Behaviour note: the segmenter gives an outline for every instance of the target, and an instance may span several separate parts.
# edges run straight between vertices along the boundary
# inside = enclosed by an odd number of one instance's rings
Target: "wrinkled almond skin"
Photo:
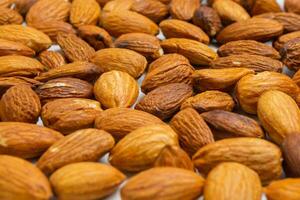
[[[103,49],[96,52],[94,56],[91,58],[91,62],[97,65],[103,72],[107,72],[112,70],[116,70],[126,72],[135,78],[137,78],[142,75],[142,74],[146,68],[147,64],[147,61],[145,57],[131,50],[118,48],[106,48],[108,49]]]
[[[249,117],[231,112],[220,110],[215,110],[207,112],[201,114],[202,118],[204,119],[211,129],[213,133],[215,139],[219,140],[220,139],[236,137],[250,137],[263,138],[264,134],[262,129],[258,123],[258,122]]]
[[[261,18],[252,18],[247,20],[239,22],[234,23],[228,26],[221,31],[216,38],[219,43],[223,44],[232,41],[242,40],[246,40],[267,41],[275,37],[280,36],[283,32],[283,25],[278,22],[274,20],[267,19]]]
[[[48,182],[47,178],[41,171],[28,161],[18,158],[12,156],[0,155],[0,198],[3,199],[37,200],[41,200],[50,199],[53,195],[51,189],[50,183]]]
[[[50,69],[62,66],[66,64],[65,58],[64,57],[61,53],[53,51],[46,51],[48,50],[41,52],[39,55],[39,59],[41,63],[49,69]]]
[[[300,38],[297,38],[293,39],[284,44],[280,52],[282,56],[283,61],[288,68],[292,70],[296,70],[300,69],[300,58],[299,60],[300,52]]]
[[[95,54],[95,50],[87,43],[75,35],[73,34],[66,34],[60,33],[62,34],[58,34],[57,41],[59,45],[62,49],[68,60],[72,62],[79,61],[89,61],[90,58]]]
[[[61,98],[91,98],[93,95],[93,86],[89,83],[85,81],[75,78],[70,78],[66,77],[68,78],[59,78],[51,80],[37,87],[36,92],[39,96],[42,102],[45,102]]]
[[[295,82],[290,78],[286,75],[274,72],[263,72],[255,75],[251,74],[247,75],[240,79],[236,86],[236,91],[235,91],[237,99],[242,109],[248,113],[253,114],[257,114],[257,103],[259,98],[261,94],[269,90],[278,90],[286,93],[294,98],[298,95],[299,89]]]
[[[144,126],[133,131],[121,139],[111,151],[109,156],[109,160],[110,164],[123,171],[134,172],[142,171],[147,169],[153,167],[156,159],[163,148],[167,145],[173,145],[178,146],[178,137],[176,133],[168,125],[160,124],[156,124],[152,125]]]
[[[268,57],[257,55],[253,55],[242,54],[238,55],[232,55],[225,57],[220,57],[216,59],[211,62],[211,68],[215,69],[230,68],[238,67],[239,68],[248,68],[254,70],[255,72],[272,71],[277,72],[281,72],[283,68],[283,64],[281,61],[277,60]]]
[[[161,86],[153,90],[146,95],[135,107],[137,110],[141,110],[147,112],[156,116],[163,120],[166,120],[172,117],[175,113],[179,111],[181,105],[185,100],[186,99],[192,96],[193,92],[193,91],[192,87],[186,84],[182,83],[173,83],[163,86]]]
[[[240,54],[249,55],[255,55],[268,57],[279,60],[281,57],[278,51],[271,47],[263,43],[258,42],[253,40],[238,40],[240,41],[235,41],[229,42],[221,46],[218,50],[218,55],[222,57],[224,57],[234,55],[242,55]]]
[[[12,121],[19,122],[36,123],[41,111],[41,105],[40,100],[37,94],[32,90],[30,86],[26,85],[16,85],[7,90],[5,94],[2,97],[0,103],[0,116],[2,121]]]
[[[113,70],[114,71],[107,72],[101,75],[99,79],[96,82],[94,86],[94,93],[96,98],[105,108],[124,107],[131,107],[136,101],[139,94],[139,87],[137,81],[127,73],[125,72]]]
[[[281,9],[279,5],[276,0],[256,0],[252,8],[251,13],[253,15],[257,15],[265,13],[274,12],[281,12]]]
[[[288,12],[297,13],[295,14],[300,14],[300,6],[298,1],[296,0],[285,0],[284,3],[285,10]]]
[[[141,111],[128,108],[113,108],[105,110],[98,115],[95,121],[95,127],[101,130],[104,130],[110,133],[115,139],[117,141],[121,139],[128,134],[136,129],[144,126],[158,124],[162,124],[163,122],[158,118],[148,113]]]
[[[119,11],[130,10],[131,7],[135,0],[107,0],[110,1],[106,3],[103,8],[103,11],[106,12]]]
[[[79,27],[83,25],[96,25],[100,16],[100,7],[96,0],[73,0],[70,12],[70,21],[75,27]]]
[[[229,94],[215,90],[211,90],[213,91],[206,91],[189,98],[184,101],[181,106],[181,110],[185,109],[190,107],[195,109],[196,111],[200,113],[209,111],[214,110],[219,110],[232,111],[235,105],[235,103],[233,99]]]
[[[0,25],[11,24],[22,24],[23,20],[23,18],[17,11],[7,8],[0,8]]]
[[[173,19],[167,19],[163,21],[159,24],[159,26],[163,33],[166,38],[184,38],[191,39],[207,44],[209,43],[209,38],[204,31],[200,28],[190,23],[181,20]]]
[[[162,40],[161,45],[165,53],[177,53],[182,55],[189,59],[190,63],[196,65],[209,65],[209,63],[217,57],[217,54],[211,49],[206,45],[197,41],[191,40],[192,39],[176,38],[172,38],[170,39]]]
[[[192,81],[192,76],[194,69],[191,65],[190,65],[188,60],[182,56],[178,54],[166,54],[158,59],[151,63],[152,66],[146,75],[142,83],[141,88],[144,93],[147,93],[160,86],[166,85],[172,83],[185,83],[189,85],[191,85]]]
[[[124,34],[119,37],[115,40],[114,45],[117,48],[123,48],[132,50],[137,52],[144,56],[149,60],[153,59],[154,60],[158,58],[163,55],[163,51],[160,45],[160,43],[159,39],[152,35],[147,34],[143,33],[127,33],[129,34]]]
[[[281,152],[279,148],[275,145],[265,140],[256,138],[232,138],[230,139],[224,139],[207,145],[198,150],[198,151],[193,157],[194,164],[201,174],[207,175],[209,171],[219,164],[223,162],[236,162],[245,165],[258,173],[263,184],[266,184],[273,180],[278,179],[281,175],[282,171],[281,160]]]
[[[292,179],[293,178],[289,178],[281,180],[280,180],[272,182],[272,183],[265,188],[265,192],[268,199],[271,200],[279,200],[283,199],[296,200],[300,198],[300,178],[296,178]]]
[[[257,108],[257,113],[260,120],[264,128],[268,133],[271,139],[279,145],[281,145],[284,138],[289,134],[296,133],[300,132],[300,111],[298,106],[294,100],[288,95],[280,91],[272,90],[264,93],[260,96],[258,101]]]
[[[191,20],[196,9],[200,7],[200,1],[196,0],[172,0],[169,5],[170,6],[170,10],[169,11],[172,17],[172,18],[186,21],[190,21]]]
[[[56,142],[41,156],[37,163],[37,167],[46,174],[48,175],[52,173],[58,169],[64,166],[72,163],[88,161],[97,161],[113,147],[115,142],[112,136],[108,133],[102,130],[94,129],[83,129],[74,132],[60,140]]]
[[[99,76],[102,71],[94,64],[86,62],[74,62],[55,68],[53,68],[46,72],[39,74],[35,79],[39,81],[48,81],[52,79],[64,77],[72,77],[90,81],[92,81],[99,77]]]
[[[285,139],[284,139],[281,148],[282,146],[283,158],[284,156],[285,170],[287,176],[292,177],[299,177],[300,175],[300,171],[299,166],[298,168],[300,162],[299,145],[298,145],[300,141],[300,134],[298,133],[294,133],[287,135]]]
[[[291,40],[292,40],[296,38],[300,38],[300,31],[295,31],[297,32],[293,32],[286,34],[285,34],[279,37],[278,38],[277,40],[273,42],[273,45],[275,49],[280,50],[284,45],[286,43]]]
[[[191,170],[194,171],[194,167],[192,162],[188,154],[179,147],[177,146],[172,146],[168,145],[164,147],[157,158],[154,165],[156,167],[174,167]]]
[[[60,99],[49,102],[42,107],[41,117],[44,125],[52,129],[60,131],[62,133],[67,134],[80,129],[93,127],[95,119],[99,114],[102,110],[99,102],[93,100],[77,98],[63,98],[65,99]]]
[[[180,144],[183,149],[191,156],[199,149],[204,146],[210,143],[213,143],[214,141],[213,135],[210,129],[203,119],[197,112],[197,111],[192,108],[187,108],[183,110],[182,110],[173,117],[170,123],[170,125],[175,131],[178,135]]]
[[[136,32],[139,33],[145,33],[153,35],[157,34],[159,30],[158,26],[152,21],[146,17],[142,15],[132,11],[122,10],[124,11],[115,11],[103,13],[103,14],[101,19],[102,27],[108,31],[112,36],[117,37],[123,34]]]
[[[222,23],[220,18],[218,14],[213,8],[206,6],[202,6],[196,10],[193,16],[193,20],[192,18],[193,24],[194,24],[198,26],[207,33],[210,37],[214,37],[222,28]]]
[[[191,200],[196,199],[201,196],[204,184],[204,179],[200,176],[193,172],[189,170],[176,168],[172,167],[157,167],[140,173],[131,178],[124,186],[121,191],[121,196],[123,200],[129,200],[133,199],[138,200],[180,200],[180,199]],[[169,175],[172,174],[172,176]]]
[[[32,124],[23,123],[15,122],[0,122],[0,154],[6,154],[19,157],[26,159],[30,158],[34,158],[41,155],[45,151],[54,143],[64,137],[60,133],[50,129]]]
[[[88,43],[96,50],[113,47],[113,43],[112,38],[106,30],[94,25],[81,25],[83,26],[78,27],[78,33],[80,37]]]
[[[232,162],[225,162],[215,167],[209,174],[206,180],[206,183],[204,191],[204,198],[207,200],[216,200],[225,199],[238,200],[242,199],[247,200],[260,200],[262,193],[262,188],[261,183],[259,177],[256,172],[249,168],[241,164]]]
[[[118,186],[125,180],[126,176],[122,173],[116,169],[108,165],[98,163],[86,162],[77,163],[68,165],[58,170],[50,177],[50,181],[53,188],[59,199],[64,200],[70,199],[77,200],[86,200],[101,199],[111,194],[116,191]]]
[[[35,55],[35,51],[23,44],[18,42],[15,42],[3,39],[0,39],[0,56],[13,55],[18,55],[32,57]]]
[[[249,74],[254,74],[254,71],[250,69],[244,68],[226,68],[222,69],[202,69],[194,71],[193,78],[194,86],[197,90],[201,91],[212,90],[220,90],[224,91],[231,90],[240,79],[245,76]]]

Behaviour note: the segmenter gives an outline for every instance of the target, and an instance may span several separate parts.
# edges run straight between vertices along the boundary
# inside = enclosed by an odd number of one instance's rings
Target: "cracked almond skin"
[[[108,132],[114,137],[116,141],[118,141],[131,132],[139,128],[144,126],[158,124],[162,124],[163,122],[158,118],[146,112],[141,111],[128,108],[111,108],[105,110],[98,115],[95,121],[95,127],[101,130],[104,130]]]
[[[1,8],[0,6],[0,25],[11,24],[22,24],[23,20],[22,14],[21,16],[17,11],[7,8]]]
[[[279,5],[276,0],[258,0],[256,1],[255,1],[253,6],[251,10],[252,17],[253,16],[258,15],[260,14],[272,12],[276,13],[277,12],[281,12],[281,9]]]
[[[113,70],[102,74],[99,79],[95,82],[94,87],[94,94],[96,99],[100,102],[102,106],[106,108],[123,107],[131,107],[136,101],[138,97],[139,93],[139,87],[137,81],[132,77],[128,73],[120,71]]]
[[[214,200],[225,199],[238,200],[242,199],[247,200],[260,200],[262,195],[262,188],[261,183],[259,177],[256,172],[246,166],[238,163],[230,162],[224,162],[214,168],[209,174],[206,180],[204,191],[204,198],[207,200]]]
[[[94,129],[83,129],[74,132],[54,143],[40,158],[37,163],[37,167],[47,175],[51,174],[58,169],[62,167],[72,163],[92,161],[97,161],[104,155],[112,149],[115,143],[113,137],[108,133],[102,130]]]
[[[73,34],[67,34],[59,33],[57,37],[57,42],[58,44],[61,48],[65,55],[68,60],[72,62],[81,61],[89,61],[89,60],[95,53],[95,51],[90,45],[80,38]]]
[[[196,0],[172,0],[169,5],[169,11],[172,17],[172,18],[186,21],[190,21],[191,20],[196,9],[200,7],[200,1]]]
[[[49,69],[56,68],[62,66],[66,64],[66,61],[64,57],[61,53],[53,51],[49,51],[47,50],[42,52],[41,52],[38,57],[41,63]]]
[[[92,46],[95,50],[99,50],[101,49],[114,47],[112,38],[106,30],[94,25],[83,25],[79,27],[78,28],[78,33],[80,37]]]
[[[181,106],[181,110],[188,108],[194,108],[199,113],[205,112],[213,110],[219,110],[232,111],[235,105],[235,103],[232,97],[228,94],[227,93],[215,90],[210,90],[212,91],[206,91],[189,98],[184,101]]]
[[[34,158],[41,155],[45,151],[53,144],[57,141],[64,137],[63,135],[51,129],[33,124],[24,123],[16,122],[0,122],[0,154],[5,154],[23,158],[25,159]]]
[[[281,72],[284,66],[282,62],[268,57],[257,55],[253,55],[241,54],[239,55],[232,55],[224,57],[220,57],[212,61],[210,66],[214,69],[231,68],[237,67],[240,68],[248,68],[254,70],[255,72],[272,71],[277,72]]]
[[[211,37],[215,37],[215,35],[223,28],[221,20],[218,14],[213,8],[206,6],[202,6],[196,10],[193,16],[193,20],[192,18],[193,24],[194,24],[199,27],[204,31]]]
[[[196,65],[209,65],[212,60],[216,59],[217,55],[213,50],[206,45],[200,42],[189,39],[181,38],[172,38],[170,39],[162,40],[161,45],[165,53],[177,53],[182,55],[189,59],[190,63]]]
[[[264,133],[258,122],[253,119],[249,117],[231,112],[220,110],[215,110],[207,112],[201,114],[202,117],[206,122],[211,129],[213,133],[215,139],[218,140],[227,138],[240,137],[251,137],[262,138],[264,137]]]
[[[242,40],[253,40],[260,41],[264,42],[281,35],[283,32],[283,25],[278,22],[274,20],[261,18],[252,18],[247,20],[239,22],[234,23],[224,28],[217,36],[217,41],[221,44],[222,44],[233,41]]]
[[[75,27],[79,27],[83,25],[96,25],[100,17],[100,7],[96,0],[73,0],[72,3],[70,13],[70,21]]]
[[[92,81],[99,77],[102,71],[94,64],[87,62],[75,62],[67,64],[56,68],[53,68],[46,72],[40,74],[36,77],[35,78],[36,80],[44,82],[53,79],[65,77],[72,77],[90,81]]]
[[[239,102],[239,104],[244,111],[251,114],[257,114],[257,103],[260,95],[267,91],[272,90],[278,90],[284,92],[294,98],[296,98],[299,93],[299,89],[295,82],[289,77],[283,74],[275,72],[263,72],[255,75],[251,74],[247,75],[240,79],[236,86],[235,93],[236,93],[236,97]]]
[[[189,156],[186,152],[179,147],[178,146],[174,146],[166,145],[162,150],[156,160],[154,166],[157,167],[175,167],[189,170],[194,171],[194,167],[190,157]]]
[[[187,108],[183,110],[182,110],[175,115],[172,119],[170,123],[170,125],[175,131],[178,135],[180,144],[183,149],[191,156],[193,156],[197,151],[197,150],[206,145],[214,142],[214,140],[213,135],[210,129],[206,123],[197,111],[192,108]]]
[[[30,86],[26,85],[22,85],[21,84],[14,86],[7,90],[5,94],[2,97],[0,103],[0,116],[2,121],[3,121],[25,122],[30,123],[36,123],[40,114],[41,110],[41,105],[40,100],[37,94],[32,90]]]
[[[300,36],[300,31],[296,31],[294,32],[288,33],[281,36],[275,41],[273,43],[274,48],[278,50],[279,51],[284,45],[286,43],[291,40],[296,39],[294,38],[299,38]]]
[[[218,55],[222,57],[224,57],[234,55],[242,55],[240,54],[247,55],[255,55],[268,57],[279,60],[281,57],[278,51],[270,46],[263,43],[252,40],[238,40],[240,41],[235,41],[229,42],[221,46],[218,50]]]
[[[130,178],[123,188],[121,190],[121,198],[124,200],[154,200],[152,199],[161,200],[182,200],[180,199],[191,200],[196,199],[201,196],[203,190],[204,184],[204,179],[200,176],[193,172],[189,170],[171,167],[157,167],[140,173]]]
[[[0,155],[0,198],[3,199],[38,200],[44,200],[49,199],[53,196],[50,184],[46,176],[37,168],[31,163],[25,160],[11,156],[4,155]]]
[[[288,95],[280,91],[273,90],[265,92],[261,95],[258,101],[257,109],[257,113],[260,121],[261,121],[262,125],[267,132],[269,136],[273,141],[279,145],[281,145],[285,137],[290,134],[295,133],[300,133],[300,111],[298,106],[294,100]]]
[[[209,40],[210,40],[207,34],[200,28],[190,23],[181,20],[173,19],[167,19],[162,21],[159,25],[163,33],[166,38],[183,38],[192,39],[201,42],[205,44],[209,44]]]
[[[126,176],[122,173],[116,169],[108,165],[98,163],[86,162],[77,163],[68,165],[58,170],[50,177],[50,181],[54,191],[57,195],[59,199],[64,200],[72,199],[75,200],[85,200],[102,199],[107,196],[115,192],[120,184],[125,180]]]
[[[268,199],[271,200],[280,200],[285,199],[292,200],[296,200],[300,198],[300,178],[286,178],[286,179],[274,181],[269,185],[264,190]]]
[[[51,80],[37,87],[35,91],[39,96],[39,97],[43,103],[46,102],[57,99],[64,98],[91,98],[93,95],[93,85],[86,81],[81,80],[76,78],[71,78],[68,77],[64,78],[59,78]]]
[[[300,62],[299,55],[300,57],[300,38],[297,38],[293,39],[284,44],[280,52],[282,56],[282,59],[285,64],[289,69],[293,70],[298,71]]]
[[[116,48],[108,48],[97,51],[90,61],[98,66],[98,68],[102,70],[103,72],[107,72],[112,70],[116,70],[126,72],[132,76],[132,77],[137,78],[142,75],[145,70],[147,65],[147,61],[145,57],[138,53],[134,51],[128,49]]]
[[[0,39],[0,56],[15,55],[19,55],[24,56],[31,57],[35,56],[35,51],[25,45],[21,43],[7,40],[3,39]]]
[[[253,74],[255,73],[253,70],[245,68],[226,68],[222,69],[205,69],[195,70],[193,76],[194,88],[195,88],[200,91],[213,90],[217,90],[226,91],[231,90],[240,79],[245,76],[249,74]]]
[[[7,40],[21,43],[27,46],[37,52],[39,52],[46,49],[50,47],[52,43],[51,39],[45,34],[42,32],[37,30],[37,29],[26,26],[18,25],[3,25],[1,26],[0,27],[0,39],[5,39]]]
[[[120,11],[116,11],[106,12],[102,14],[101,20],[101,24],[103,28],[109,32],[112,36],[117,37],[123,34],[136,32],[137,33],[146,33],[151,35],[155,35],[158,34],[159,30],[158,26],[152,21],[146,17],[138,13],[131,11],[124,10]]]
[[[141,88],[144,93],[147,93],[160,86],[166,85],[172,83],[185,83],[189,85],[193,84],[192,83],[192,76],[194,69],[189,63],[189,61],[184,57],[178,54],[166,54],[159,58],[153,62],[152,62],[148,72],[145,77],[142,83]]]
[[[193,91],[192,87],[186,84],[182,83],[173,83],[167,85],[161,86],[153,90],[146,95],[135,107],[135,109],[144,111],[154,115],[158,117],[163,120],[166,120],[172,117],[175,113],[179,111],[181,105],[185,100],[193,95]]]
[[[282,158],[280,149],[274,144],[263,139],[242,137],[240,138],[233,138],[220,140],[213,143],[207,145],[198,150],[196,154],[193,157],[193,161],[195,166],[201,174],[207,175],[214,167],[223,162],[236,162],[244,165],[248,167],[257,172],[261,180],[264,185],[272,181],[277,179],[281,176],[282,170],[281,162]]]
[[[171,127],[167,125],[163,124],[156,124],[152,125],[144,126],[133,131],[128,134],[119,141],[111,151],[109,157],[109,161],[111,165],[123,171],[132,172],[136,172],[145,170],[150,168],[154,166],[154,162],[163,148],[167,145],[173,145],[178,146],[178,137]]]
[[[284,3],[285,10],[288,12],[297,13],[295,14],[300,14],[300,6],[298,0],[285,0]]]
[[[80,98],[62,98],[64,99],[59,99],[51,101],[47,103],[42,107],[42,111],[41,116],[44,126],[45,126],[58,131],[64,134],[68,134],[77,130],[94,127],[95,118],[100,114],[102,110],[99,102],[93,100]]]
[[[159,39],[152,35],[147,34],[143,33],[128,33],[122,35],[115,40],[114,45],[117,48],[123,48],[132,50],[137,52],[144,56],[149,60],[153,60],[157,59],[163,55],[163,51],[160,45],[160,43]]]
[[[300,161],[299,150],[300,134],[298,133],[293,133],[288,135],[287,135],[283,141],[281,146],[283,154],[285,167],[285,171],[288,177],[299,177],[300,175],[300,170],[298,166],[299,166]]]

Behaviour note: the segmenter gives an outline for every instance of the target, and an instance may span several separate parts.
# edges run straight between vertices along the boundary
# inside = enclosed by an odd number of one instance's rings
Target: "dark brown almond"
[[[54,68],[62,66],[66,64],[65,58],[64,57],[61,53],[53,51],[49,51],[48,50],[41,52],[39,55],[39,59],[42,64],[48,68],[48,70]]]
[[[284,44],[282,49],[280,51],[282,58],[284,63],[289,69],[296,70],[300,69],[300,38],[296,38],[294,39],[293,39]]]

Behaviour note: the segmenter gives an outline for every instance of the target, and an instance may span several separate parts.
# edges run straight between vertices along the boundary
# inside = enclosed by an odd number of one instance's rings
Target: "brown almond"
[[[28,11],[38,0],[14,0],[15,6],[15,8],[20,14],[25,15]]]
[[[247,12],[250,12],[255,2],[255,0],[232,0],[237,3],[247,10]],[[216,0],[208,0],[208,6],[212,6],[214,2],[218,1]]]
[[[296,38],[300,38],[300,31],[295,31],[297,32],[293,32],[291,33],[285,34],[279,37],[278,38],[277,40],[273,42],[273,45],[275,49],[280,50],[284,45],[286,43],[291,40]]]
[[[155,69],[162,67],[162,68],[166,68],[171,65],[173,66],[186,65],[190,65],[189,60],[185,57],[179,54],[175,53],[171,54],[166,54],[162,56],[158,59],[154,60],[156,61],[151,62],[148,68],[148,70],[149,72]]]
[[[282,59],[284,63],[288,68],[292,70],[296,70],[300,69],[299,65],[300,63],[300,58],[299,60],[300,52],[300,38],[296,38],[291,40],[290,40],[286,43],[285,43],[280,51],[281,55],[282,55]]]
[[[296,200],[300,198],[300,178],[286,178],[286,179],[274,181],[269,185],[264,190],[268,199],[271,200],[279,200],[283,199]]]
[[[0,7],[8,8],[9,7],[12,5],[12,0],[2,0],[0,3]]]
[[[255,0],[255,2],[252,8],[251,13],[253,15],[257,15],[265,13],[274,12],[281,12],[281,9],[279,5],[276,0]]]
[[[200,1],[196,0],[172,0],[169,5],[170,6],[170,10],[169,10],[172,17],[172,18],[182,20],[187,21],[191,20],[196,9],[200,7]]]
[[[0,56],[13,55],[18,55],[32,57],[35,55],[35,51],[25,45],[21,43],[7,40],[3,39],[0,39]]]
[[[23,20],[23,18],[17,11],[7,8],[2,8],[4,7],[0,8],[0,25],[11,24],[22,24]]]
[[[297,0],[285,0],[284,2],[284,6],[286,11],[289,12],[300,14],[300,7]]]
[[[300,74],[299,70],[294,74],[293,78],[292,78],[295,83],[299,86],[300,84]]]
[[[298,133],[295,133],[287,135],[283,141],[282,146],[282,150],[284,159],[285,167],[286,165],[285,171],[289,177],[299,177],[300,175],[300,170],[298,166],[299,166],[300,161],[299,150],[300,134]]]
[[[56,68],[65,65],[66,63],[64,56],[60,53],[59,52],[51,51],[46,50],[46,51],[41,52],[39,55],[39,59],[41,63],[49,69]]]
[[[131,7],[135,0],[108,0],[108,2],[104,5],[103,10],[104,12],[119,11],[130,10]],[[102,1],[106,1],[104,0],[99,0]]]

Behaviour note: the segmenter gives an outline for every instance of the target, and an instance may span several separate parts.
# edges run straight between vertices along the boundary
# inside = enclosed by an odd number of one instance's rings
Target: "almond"
[[[119,140],[131,132],[141,127],[151,125],[158,124],[162,124],[163,122],[158,118],[153,115],[150,114],[142,111],[126,108],[112,108],[104,111],[100,113],[97,117],[95,121],[95,127],[99,129],[104,130],[110,133],[115,139],[117,141]]]
[[[65,58],[64,57],[61,53],[53,51],[49,51],[48,50],[41,52],[39,55],[39,59],[41,63],[49,69],[50,69],[62,66],[66,64]]]
[[[272,182],[272,183],[265,188],[265,192],[268,199],[271,200],[279,200],[283,199],[296,200],[300,198],[300,178],[295,179],[289,178],[281,180],[280,180]]]
[[[150,72],[155,69],[160,68],[166,68],[171,65],[174,66],[186,65],[190,65],[189,60],[185,57],[179,54],[173,53],[175,54],[166,54],[162,56],[158,59],[150,63],[148,70]]]
[[[167,145],[178,145],[178,139],[177,135],[169,126],[160,124],[150,125],[139,128],[133,131],[120,140],[112,150],[110,154],[109,159],[110,164],[122,170],[132,172],[141,171],[153,167],[155,161],[162,149]]]
[[[3,39],[0,39],[0,56],[13,55],[21,55],[25,56],[32,57],[35,55],[35,51],[25,45],[21,43],[7,40]]]
[[[295,83],[299,86],[300,84],[300,72],[297,71],[294,75],[293,78],[292,78]]]
[[[265,140],[256,138],[232,138],[230,139],[223,139],[207,145],[198,150],[198,151],[193,157],[194,164],[200,172],[206,175],[216,166],[223,162],[236,162],[244,165],[250,168],[258,173],[263,184],[266,184],[273,180],[278,179],[281,175],[282,171],[281,160],[281,152],[279,148],[275,145]]]
[[[23,18],[17,11],[7,8],[0,8],[0,25],[11,24],[22,24],[23,20]]]
[[[87,161],[96,161],[98,160],[111,149],[113,148],[114,144],[114,140],[112,136],[106,132],[102,130],[92,129],[83,129],[73,133],[54,143],[40,158],[37,163],[37,167],[46,174],[51,174],[56,170],[66,165],[73,163]]]
[[[108,2],[104,5],[103,10],[104,12],[119,11],[130,10],[131,7],[135,0],[108,0]],[[106,1],[104,0],[99,0],[102,1]]]
[[[8,8],[9,7],[12,5],[12,0],[2,0],[0,3],[0,7]]]
[[[295,134],[290,134],[286,136],[287,137],[283,140],[282,147],[282,153],[283,151],[284,160],[286,168],[285,172],[287,173],[287,176],[294,177],[299,177],[300,173],[299,164],[300,163],[299,148],[300,134],[298,133],[293,133]]]
[[[53,188],[59,199],[71,199],[84,200],[101,199],[111,194],[116,191],[118,187],[126,177],[126,176],[116,169],[108,165],[101,164],[99,163],[83,162],[81,163],[71,164],[64,167],[58,170],[50,177],[50,181]]]
[[[15,8],[20,14],[25,15],[31,7],[34,4],[39,0],[14,0],[15,6]]]
[[[295,31],[297,32],[293,32],[291,33],[285,34],[281,36],[275,41],[274,41],[273,45],[275,49],[280,50],[284,45],[286,43],[291,40],[296,38],[300,38],[300,31]]]
[[[255,0],[255,2],[252,8],[251,13],[253,15],[258,15],[263,13],[276,12],[281,12],[281,9],[279,5],[276,0]]]
[[[169,10],[172,17],[172,18],[187,21],[191,20],[196,9],[200,7],[200,1],[196,0],[171,0],[170,6],[170,10]]]
[[[172,119],[170,123],[170,125],[175,131],[178,135],[180,143],[180,144],[185,151],[191,156],[199,149],[204,146],[210,143],[214,142],[213,136],[211,131],[210,129],[203,119],[197,112],[197,111],[191,108],[186,108],[175,115]]]
[[[113,70],[114,71],[107,72],[101,75],[99,79],[96,82],[94,86],[94,93],[96,98],[103,106],[107,108],[122,107],[131,107],[136,101],[139,94],[139,89],[137,81],[127,73],[125,72]]]
[[[23,158],[33,158],[41,155],[45,151],[54,143],[64,137],[60,133],[50,129],[43,127],[31,124],[15,122],[0,122],[0,139],[1,143],[0,148],[0,154],[6,154],[16,156]]]
[[[292,12],[295,13],[300,14],[300,7],[297,0],[285,0],[284,3],[285,10],[288,12]]]
[[[0,77],[0,96],[2,96],[10,87],[21,84],[29,85],[30,87],[34,87],[39,85],[41,84],[40,82],[30,78],[23,77],[17,76],[13,76],[15,77]]]
[[[255,2],[255,0],[232,0],[237,3],[243,7],[247,10],[247,12],[251,11],[251,9],[253,6]],[[212,4],[218,0],[208,0],[208,2],[207,2],[209,6],[214,5]]]
[[[280,51],[283,61],[289,69],[294,70],[296,70],[300,69],[299,65],[300,63],[299,54],[300,56],[300,38],[296,38],[291,40],[290,40],[286,43],[285,43]]]

